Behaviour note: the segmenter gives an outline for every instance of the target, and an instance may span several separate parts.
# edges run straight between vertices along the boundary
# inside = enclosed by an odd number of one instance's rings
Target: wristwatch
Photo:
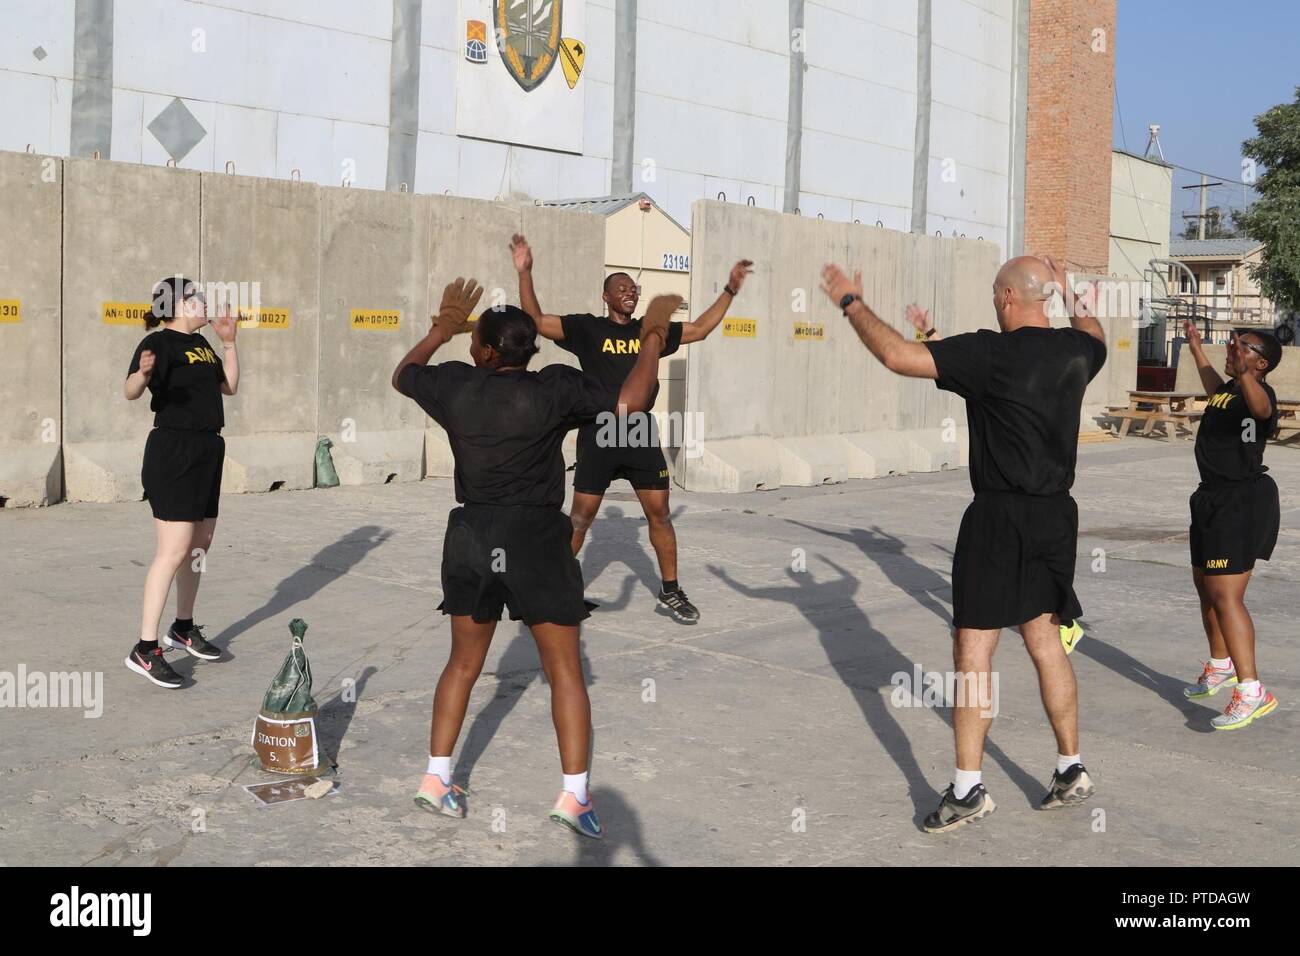
[[[724,284],[724,290],[727,294],[733,298],[737,297],[738,293],[737,290],[733,290],[729,284]]]
[[[935,335],[937,331],[936,327],[932,326],[922,334],[924,334],[925,339],[929,339]]]
[[[848,293],[842,297],[839,303],[841,310],[846,313],[848,308],[856,301],[861,301],[861,297],[855,293]]]

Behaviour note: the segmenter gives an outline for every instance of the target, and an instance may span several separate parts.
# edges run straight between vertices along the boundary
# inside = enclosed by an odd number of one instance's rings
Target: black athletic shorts
[[[596,442],[595,432],[590,429],[579,430],[577,445],[577,456],[573,486],[576,492],[589,494],[602,495],[613,481],[624,478],[636,490],[664,490],[669,488],[668,466],[662,450],[657,442],[650,447],[602,447]]]
[[[1266,474],[1248,480],[1209,487],[1202,485],[1191,496],[1189,501],[1191,517],[1189,540],[1192,566],[1209,575],[1239,574],[1252,570],[1257,560],[1269,560],[1275,545],[1280,525],[1280,506],[1278,489],[1273,479]]]
[[[990,629],[1017,626],[1047,613],[1056,613],[1063,622],[1075,620],[1083,614],[1073,587],[1076,558],[1078,517],[1076,501],[1067,493],[1053,496],[1036,496],[997,492],[977,494],[963,516],[954,553],[952,578],[955,628]]]
[[[198,521],[217,517],[226,443],[218,432],[155,427],[150,433],[146,441],[141,474],[143,488],[155,518],[167,521]]]
[[[441,575],[444,600],[438,607],[447,615],[470,616],[477,622],[500,621],[503,608],[509,608],[511,620],[521,620],[527,625],[546,623],[577,625],[589,615],[584,599],[581,568],[571,549],[572,525],[568,516],[557,507],[467,504],[451,511],[444,542]]]

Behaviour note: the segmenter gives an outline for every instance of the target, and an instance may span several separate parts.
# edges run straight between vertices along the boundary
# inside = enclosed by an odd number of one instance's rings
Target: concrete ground
[[[1004,633],[998,660],[1000,700],[984,777],[1000,808],[988,821],[939,838],[917,828],[952,773],[949,710],[892,704],[894,674],[949,670],[950,550],[970,492],[965,471],[732,496],[673,493],[684,584],[704,615],[700,625],[684,628],[655,613],[656,570],[637,503],[626,491],[609,495],[582,557],[590,596],[603,604],[584,628],[596,733],[594,792],[609,839],[587,843],[545,820],[560,780],[547,696],[532,641],[518,625],[503,623],[474,697],[457,758],[459,779],[471,788],[470,817],[460,822],[419,812],[410,800],[425,763],[432,687],[447,651],[448,625],[436,610],[441,537],[453,494],[448,481],[227,497],[197,615],[229,656],[218,663],[178,664],[193,681],[178,693],[153,688],[122,665],[136,633],[140,589],[153,544],[147,505],[69,505],[0,514],[0,672],[102,671],[104,710],[97,720],[71,709],[16,709],[0,712],[0,864],[696,864],[1225,864],[1235,848],[1250,847],[1254,864],[1298,864],[1300,645],[1294,626],[1300,539],[1300,454],[1271,447],[1267,459],[1282,491],[1283,529],[1273,561],[1258,569],[1247,598],[1259,631],[1263,677],[1282,703],[1274,715],[1238,733],[1210,733],[1215,706],[1184,701],[1178,688],[1195,677],[1206,651],[1188,568],[1186,501],[1196,479],[1190,444],[1134,438],[1081,449],[1075,493],[1080,506],[1079,589],[1088,633],[1073,658],[1080,682],[1084,758],[1100,789],[1087,809],[1035,812],[1056,757],[1029,662],[1014,632]],[[254,765],[248,736],[263,693],[289,644],[288,620],[304,616],[325,737],[339,747],[337,794],[259,809],[242,786],[273,778]],[[356,680],[357,703],[340,699],[344,678]],[[791,571],[795,548],[806,554],[807,572]],[[1091,570],[1097,548],[1104,549],[1105,572]]]

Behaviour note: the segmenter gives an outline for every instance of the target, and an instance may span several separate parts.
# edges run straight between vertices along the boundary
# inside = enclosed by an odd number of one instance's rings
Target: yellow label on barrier
[[[144,319],[152,310],[152,303],[124,302],[103,302],[102,307],[102,320],[104,324],[144,327]]]
[[[794,326],[794,338],[797,340],[804,340],[825,341],[825,327],[823,323],[809,323],[797,322]]]
[[[351,328],[356,329],[395,331],[400,328],[400,310],[351,310]]]
[[[1130,339],[1119,339],[1116,343],[1116,348],[1120,350],[1129,350],[1132,344]]]
[[[247,314],[240,313],[238,324],[240,329],[253,328],[287,329],[289,325],[289,309],[260,308],[252,310]]]
[[[723,336],[728,337],[756,337],[757,325],[756,320],[740,318],[726,318],[723,324]]]
[[[19,323],[21,320],[21,304],[20,300],[12,299],[0,299],[0,323]]]

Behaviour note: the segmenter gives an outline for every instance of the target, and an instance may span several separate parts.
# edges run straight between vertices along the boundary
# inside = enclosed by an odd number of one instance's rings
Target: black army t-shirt
[[[139,371],[141,352],[149,350],[155,355],[155,365],[147,386],[151,394],[150,408],[155,414],[154,425],[158,427],[204,431],[218,431],[225,425],[221,389],[225,379],[222,360],[205,337],[198,333],[186,333],[163,327],[144,337],[133,354],[127,375]]]
[[[460,503],[562,507],[564,496],[564,463],[560,446],[567,430],[593,421],[601,413],[615,410],[620,388],[606,385],[576,369],[561,365],[546,366],[539,371],[499,371],[455,361],[429,366],[407,365],[398,377],[399,391],[413,399],[447,431],[455,459],[455,496]]]
[[[1217,485],[1254,478],[1265,473],[1268,469],[1263,464],[1264,446],[1277,424],[1277,402],[1274,390],[1266,383],[1261,383],[1270,401],[1271,415],[1261,420],[1251,414],[1245,397],[1232,379],[1223,383],[1209,398],[1198,428],[1195,443],[1195,456],[1202,484]]]
[[[569,314],[561,317],[564,338],[554,344],[576,355],[584,372],[593,376],[600,382],[616,389],[620,387],[631,372],[638,358],[642,319],[634,319],[624,325],[604,317],[587,314]],[[681,322],[671,322],[661,358],[676,353],[681,344],[682,328]],[[579,430],[579,450],[595,441],[598,425],[591,424]],[[657,383],[649,399],[649,407],[653,408],[658,392]],[[657,454],[657,439],[654,443]]]
[[[588,314],[571,314],[560,317],[564,338],[555,342],[558,346],[575,355],[584,371],[606,385],[620,388],[636,364],[640,346],[641,319],[634,319],[625,324],[614,322],[607,318]],[[669,324],[668,335],[660,357],[665,357],[675,353],[681,345],[682,325],[679,321]]]
[[[937,386],[966,398],[970,438],[969,467],[971,483],[975,493],[1004,491],[1041,496],[1067,492],[1073,484],[1082,398],[1087,385],[1102,368],[1107,353],[1104,343],[1080,330],[1024,327],[1010,332],[982,330],[928,343],[938,371]]]

